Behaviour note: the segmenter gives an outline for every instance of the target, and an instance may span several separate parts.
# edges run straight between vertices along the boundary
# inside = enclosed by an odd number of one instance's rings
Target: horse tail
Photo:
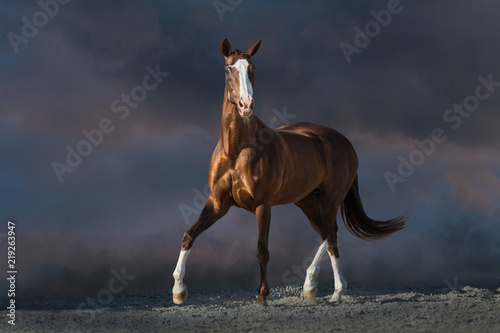
[[[357,174],[356,177],[341,206],[341,215],[348,230],[357,237],[366,240],[374,240],[382,238],[404,228],[407,216],[403,215],[393,219],[385,221],[380,221],[374,220],[368,217],[365,212],[359,195],[358,180]]]

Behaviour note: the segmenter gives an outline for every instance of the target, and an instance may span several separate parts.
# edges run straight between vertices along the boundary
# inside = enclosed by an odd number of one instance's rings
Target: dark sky
[[[256,67],[255,114],[267,124],[283,125],[288,121],[310,121],[335,128],[351,140],[359,156],[360,193],[367,213],[375,219],[388,219],[405,212],[410,215],[406,229],[383,240],[371,243],[353,237],[340,225],[340,253],[347,282],[364,284],[383,283],[406,285],[430,284],[447,287],[446,281],[498,282],[500,275],[500,111],[500,22],[498,18],[500,3],[493,1],[231,1],[152,1],[71,1],[64,5],[48,0],[45,13],[37,1],[11,1],[0,4],[0,226],[4,238],[8,219],[16,221],[19,296],[96,296],[121,268],[134,277],[124,292],[169,290],[183,232],[196,220],[195,214],[182,216],[182,210],[198,211],[203,198],[209,159],[218,139],[224,80],[220,42],[227,36],[234,48],[245,50],[261,38],[262,44],[253,62]],[[255,288],[258,283],[258,265],[255,256],[257,229],[253,214],[235,208],[197,240],[188,262],[185,282],[193,289],[230,286]],[[302,282],[302,273],[319,244],[316,235],[298,208],[290,205],[274,208],[271,228],[269,273],[271,285]],[[324,261],[320,278],[325,285],[333,282],[329,261]],[[145,76],[157,70],[157,81],[147,81],[151,90],[143,89]],[[78,148],[86,154],[80,160],[66,155]],[[85,145],[86,133],[94,133],[95,145]],[[6,240],[0,237],[2,258],[6,257]],[[67,165],[56,175],[53,165]],[[109,133],[95,134],[100,126]]]

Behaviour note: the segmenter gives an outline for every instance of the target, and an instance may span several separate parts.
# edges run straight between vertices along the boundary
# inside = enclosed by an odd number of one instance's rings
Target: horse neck
[[[225,90],[224,95],[223,112],[222,112],[220,132],[220,140],[223,146],[225,154],[230,157],[236,157],[244,146],[252,142],[257,137],[257,133],[262,124],[255,115],[245,118],[241,117],[237,109],[236,105],[230,102],[227,96],[227,90]]]

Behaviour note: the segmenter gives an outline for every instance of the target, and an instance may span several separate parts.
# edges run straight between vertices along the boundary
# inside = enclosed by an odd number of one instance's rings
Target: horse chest
[[[231,190],[233,198],[237,204],[241,207],[251,211],[255,209],[262,197],[262,193],[259,189],[261,179],[258,175],[253,175],[249,172],[237,169],[233,171],[232,176],[232,186]]]

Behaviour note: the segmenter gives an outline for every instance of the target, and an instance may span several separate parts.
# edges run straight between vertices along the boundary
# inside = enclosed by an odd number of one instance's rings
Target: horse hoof
[[[305,289],[303,293],[305,297],[306,298],[310,300],[315,298],[317,291],[318,290],[316,286],[315,288],[309,291],[305,291]]]
[[[258,298],[255,302],[255,304],[261,305],[263,306],[267,306],[267,303],[265,299],[262,299]]]
[[[187,289],[184,289],[181,293],[177,294],[174,293],[173,296],[173,301],[174,303],[179,305],[183,303],[186,300],[187,296]]]
[[[341,301],[341,298],[342,294],[338,292],[335,292],[332,297],[331,296],[330,302],[337,302]]]

